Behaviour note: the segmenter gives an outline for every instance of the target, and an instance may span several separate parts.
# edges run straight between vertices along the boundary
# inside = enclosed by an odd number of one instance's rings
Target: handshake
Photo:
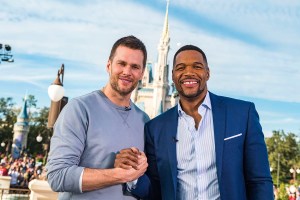
[[[119,168],[120,173],[124,175],[123,179],[124,178],[126,182],[134,181],[144,174],[148,166],[147,159],[145,153],[141,151],[139,151],[139,149],[135,147],[130,147],[132,148],[122,149],[116,156],[116,157],[114,165],[115,168]]]

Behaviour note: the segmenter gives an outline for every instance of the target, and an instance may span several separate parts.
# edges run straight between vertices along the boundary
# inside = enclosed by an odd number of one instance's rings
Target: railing
[[[29,200],[30,198],[30,192],[32,192],[28,189],[25,189],[11,188],[10,189],[4,188],[0,188],[0,200]]]

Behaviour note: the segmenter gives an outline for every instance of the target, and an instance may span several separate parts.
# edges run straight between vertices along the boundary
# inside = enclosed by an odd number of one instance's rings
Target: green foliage
[[[36,108],[37,104],[37,100],[36,100],[34,95],[29,95],[26,97],[27,101],[27,105],[28,107],[32,107]],[[23,100],[24,102],[24,99]]]
[[[12,138],[13,134],[13,126],[16,121],[17,115],[17,111],[14,106],[15,106],[15,103],[14,103],[12,98],[10,97],[6,98],[0,98],[0,142],[4,142],[7,143],[7,138]]]
[[[49,108],[45,107],[41,108],[36,108],[37,104],[37,101],[33,95],[27,95],[27,105],[29,109],[34,110],[29,116],[30,125],[27,142],[27,148],[25,151],[30,154],[35,155],[40,154],[44,154],[45,150],[43,146],[44,143],[48,143],[51,136],[51,130],[47,129],[47,124],[48,118]],[[16,108],[12,98],[8,97],[9,98],[0,98],[0,143],[5,141],[5,145],[9,144],[11,147],[13,136],[13,127],[17,120],[17,116],[20,112],[20,108]],[[43,138],[41,143],[36,142],[36,137],[40,134]],[[10,148],[2,147],[0,145],[0,152],[4,152]]]
[[[28,150],[29,153],[34,155],[35,154],[43,154],[44,150],[43,143],[48,143],[49,138],[51,135],[51,129],[50,131],[47,127],[48,116],[49,110],[48,106],[38,110],[37,114],[32,117],[32,119],[29,131],[27,144]],[[36,139],[37,135],[41,135],[43,139],[42,142],[38,143]]]
[[[289,197],[288,196],[287,190],[285,184],[281,183],[278,191],[278,196],[277,200],[288,200]]]
[[[289,133],[287,134],[282,131],[273,131],[272,137],[266,139],[266,143],[268,150],[268,154],[270,163],[270,167],[273,169],[271,173],[272,175],[274,184],[277,185],[277,182],[282,183],[287,183],[293,178],[290,172],[290,168],[296,168],[300,167],[298,164],[299,162],[299,155],[300,151],[298,142],[297,141],[297,136],[293,133]],[[278,175],[279,172],[279,177]]]

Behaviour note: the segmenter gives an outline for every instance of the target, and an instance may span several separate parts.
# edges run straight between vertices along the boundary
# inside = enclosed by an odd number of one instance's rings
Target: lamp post
[[[45,144],[44,143],[45,155],[45,162],[47,161],[48,153],[50,149],[50,140],[52,136],[53,128],[54,125],[57,119],[59,114],[68,101],[68,97],[64,97],[64,91],[63,84],[65,68],[63,63],[61,67],[58,71],[56,79],[54,81],[49,87],[48,90],[48,94],[51,100],[51,103],[49,111],[48,119],[47,128],[51,130],[47,135],[47,140]],[[38,135],[36,139],[41,142],[43,139],[41,135]]]
[[[65,97],[64,98],[64,94],[63,81],[65,68],[63,63],[61,67],[58,71],[57,76],[53,83],[49,86],[48,90],[48,94],[51,100],[51,104],[48,117],[48,122],[47,127],[49,128],[53,128],[53,126],[59,114],[63,107],[67,104],[69,98]],[[59,78],[62,77],[62,79]]]
[[[278,153],[277,166],[277,187],[279,187],[279,181],[280,167],[280,162],[279,164],[280,158],[280,153]]]
[[[1,62],[1,61],[6,62],[14,62],[14,59],[12,54],[11,53],[11,46],[7,44],[4,44],[4,45],[0,43],[0,64]]]
[[[11,144],[11,139],[7,139],[1,142],[1,147],[4,148],[5,146],[5,155],[8,156],[9,149]],[[7,145],[6,143],[7,141]]]
[[[299,168],[291,167],[293,168],[289,168],[291,169],[289,170],[293,177],[294,183],[296,180],[296,175],[300,173],[300,169]]]
[[[47,132],[46,141],[41,145],[43,145],[43,149],[45,153],[44,156],[43,164],[46,164],[49,150],[50,141],[51,137],[50,139],[50,135],[49,131],[44,130],[46,131],[43,132]],[[36,141],[39,143],[42,142],[44,138],[43,138],[41,134],[40,134],[36,137]]]

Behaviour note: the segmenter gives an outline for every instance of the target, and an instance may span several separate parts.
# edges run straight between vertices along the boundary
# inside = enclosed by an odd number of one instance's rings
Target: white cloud
[[[256,0],[251,2],[231,0],[225,2],[189,0],[171,0],[169,20],[171,41],[171,47],[169,57],[170,64],[172,64],[172,57],[178,48],[177,43],[186,44],[195,44],[202,48],[207,54],[212,74],[209,86],[211,90],[228,94],[233,94],[289,102],[300,102],[299,84],[300,76],[299,64],[300,29],[295,28],[300,22],[297,10],[300,4],[295,1],[284,2],[276,1],[261,2]],[[79,88],[77,82],[81,77],[93,86],[97,83],[103,83],[107,77],[104,69],[111,46],[119,37],[130,34],[134,34],[142,39],[148,48],[149,60],[156,61],[157,47],[163,24],[164,14],[153,8],[145,6],[141,3],[137,4],[132,1],[53,1],[21,0],[17,2],[8,0],[3,2],[0,11],[0,26],[6,29],[0,32],[1,43],[10,43],[17,58],[20,53],[24,56],[12,64],[1,64],[0,80],[11,81],[27,81],[32,84],[45,88],[53,81],[55,74],[61,63],[67,63],[65,81],[69,81],[69,85],[75,85]],[[172,9],[182,9],[188,12],[196,14],[208,20],[197,24],[190,23],[186,21],[185,15],[172,15]],[[257,44],[242,40],[247,36],[263,43]],[[231,32],[242,35],[238,37],[230,36]],[[81,92],[77,89],[69,89],[74,91]],[[16,70],[20,74],[15,74]],[[212,23],[214,27],[210,27]],[[47,59],[51,58],[51,62]]]

